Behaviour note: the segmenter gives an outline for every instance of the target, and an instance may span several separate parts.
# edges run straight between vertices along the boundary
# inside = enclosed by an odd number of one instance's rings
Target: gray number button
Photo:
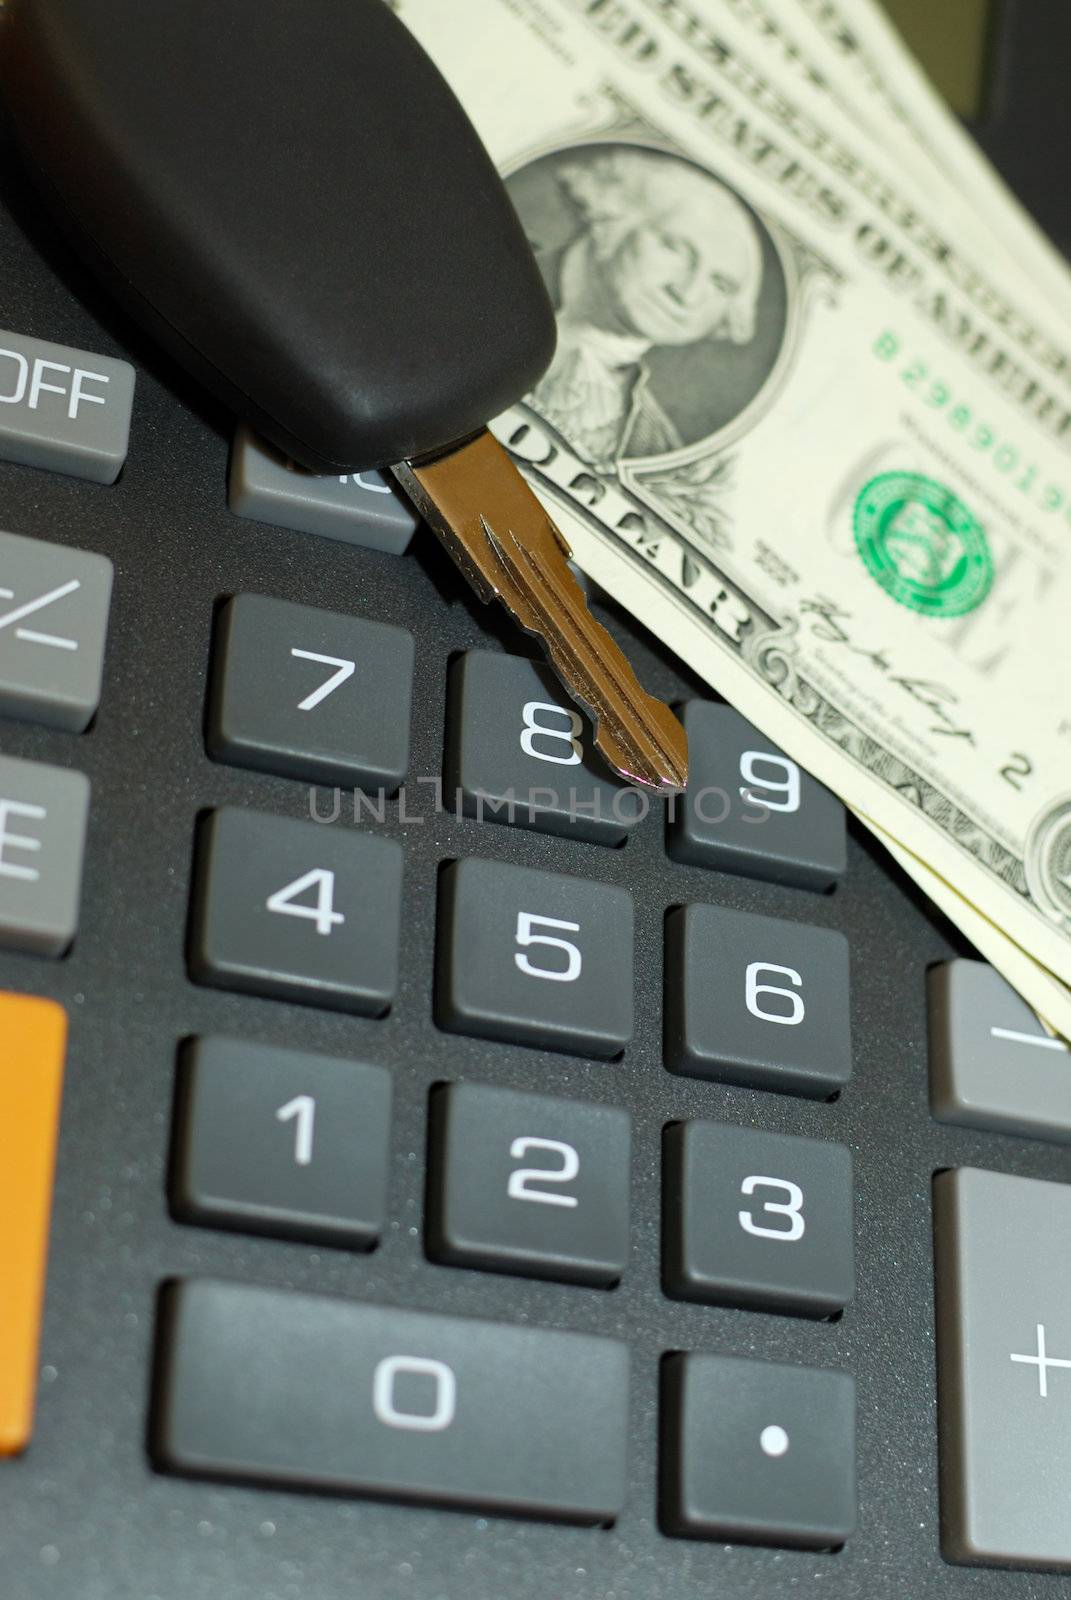
[[[671,913],[666,923],[666,1065],[673,1072],[826,1099],[848,1080],[851,1070],[848,944],[840,932],[706,905],[693,905]]]
[[[853,1296],[852,1160],[849,1150],[840,1144],[703,1121],[672,1125],[665,1133],[666,1227],[665,1279],[669,1292],[690,1299],[823,1317],[841,1310]]]
[[[183,1056],[171,1191],[174,1210],[185,1221],[366,1249],[375,1243],[384,1222],[392,1077],[380,1066],[220,1037],[194,1040]]]
[[[474,1084],[441,1086],[433,1095],[428,1234],[429,1254],[451,1263],[602,1285],[619,1280],[627,1256],[630,1128],[628,1114],[616,1107],[585,1104]]]
[[[414,642],[411,633],[392,625],[333,613],[258,595],[239,595],[227,604],[220,619],[206,738],[210,754],[220,761],[324,783],[378,786],[392,793],[404,778],[408,760]]]
[[[99,705],[113,571],[112,562],[103,556],[9,533],[0,533],[0,713],[78,732],[85,730]]]
[[[944,1121],[1067,1142],[1071,1141],[1071,1054],[1066,1043],[1047,1034],[1027,1005],[993,968],[982,962],[958,959],[932,968],[928,975],[931,1107],[935,1116]]]
[[[44,468],[107,484],[115,482],[127,455],[135,375],[131,364],[10,332],[0,331],[0,457],[9,461]]]
[[[612,779],[593,750],[591,731],[547,668],[535,662],[490,651],[470,651],[451,665],[448,699],[446,781],[448,792],[459,792],[466,815],[610,845],[620,844],[647,804],[645,797]]]
[[[693,700],[683,707],[683,722],[688,737],[690,757],[689,783],[685,794],[675,800],[669,812],[668,845],[673,857],[687,863],[818,890],[829,888],[846,870],[845,808],[837,798],[791,760],[730,706]]]
[[[193,979],[209,985],[376,1015],[388,1010],[396,989],[401,905],[402,848],[394,841],[353,831],[224,807],[207,818],[199,839],[197,879],[189,945],[189,963]]]
[[[437,942],[437,1015],[441,1025],[455,1031],[606,1058],[621,1053],[633,1032],[633,908],[630,894],[616,886],[484,860],[468,860],[449,865],[441,879]]]
[[[91,785],[82,773],[0,756],[0,944],[53,957],[63,955],[77,931],[83,856]]]
[[[1071,1568],[1071,1255],[1071,1186],[972,1169],[939,1173],[934,1184],[937,1273],[937,1308],[942,1542],[945,1555],[955,1561]]]
[[[229,485],[229,508],[240,516],[393,554],[403,554],[418,525],[418,518],[391,479],[374,470],[338,476],[313,474],[293,464],[276,449],[241,424],[236,433],[232,452]]]

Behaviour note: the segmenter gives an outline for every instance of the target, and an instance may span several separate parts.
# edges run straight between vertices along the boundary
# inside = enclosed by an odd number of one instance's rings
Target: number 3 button
[[[852,1159],[848,1148],[838,1144],[700,1121],[668,1126],[665,1132],[666,1246],[664,1269],[667,1292],[688,1299],[823,1317],[842,1309],[853,1295]]]
[[[615,886],[483,860],[468,860],[448,865],[441,878],[437,954],[437,1016],[441,1026],[454,1031],[605,1058],[621,1053],[632,1034],[633,907],[630,894]]]

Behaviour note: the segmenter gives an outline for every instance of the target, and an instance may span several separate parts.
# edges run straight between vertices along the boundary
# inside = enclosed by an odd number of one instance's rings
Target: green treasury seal
[[[978,607],[991,589],[995,569],[983,529],[956,494],[930,477],[906,472],[889,472],[870,479],[855,502],[853,524],[856,546],[869,573],[896,601],[923,615],[947,618],[963,615]]]

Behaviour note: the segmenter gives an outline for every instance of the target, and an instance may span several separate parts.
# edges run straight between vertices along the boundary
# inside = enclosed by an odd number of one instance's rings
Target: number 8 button
[[[605,1058],[622,1052],[632,1034],[633,907],[629,892],[611,885],[484,860],[467,860],[451,864],[443,872],[440,890],[436,989],[438,1022],[449,1030]]]

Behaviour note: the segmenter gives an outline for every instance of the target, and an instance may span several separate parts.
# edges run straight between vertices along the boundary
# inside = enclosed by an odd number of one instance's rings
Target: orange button
[[[32,1432],[40,1326],[47,1258],[55,1147],[58,1126],[67,1024],[66,1011],[52,1001],[0,992],[0,1382],[0,1457],[16,1454],[28,1444]]]

